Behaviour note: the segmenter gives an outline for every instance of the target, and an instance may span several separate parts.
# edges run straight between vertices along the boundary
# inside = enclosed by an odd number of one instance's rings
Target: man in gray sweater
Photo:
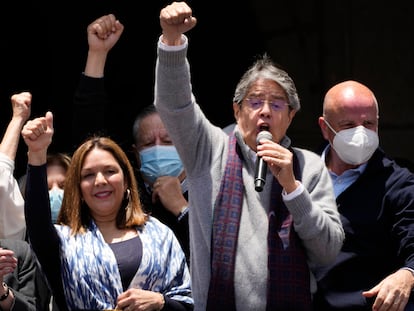
[[[275,66],[267,55],[256,61],[243,76],[236,88],[232,105],[237,125],[230,136],[209,121],[198,106],[192,93],[190,70],[186,55],[189,42],[184,33],[193,28],[197,22],[190,7],[184,2],[175,2],[161,9],[160,18],[162,32],[158,44],[155,87],[155,104],[186,168],[189,186],[191,264],[190,264],[195,310],[311,310],[311,299],[316,286],[309,266],[328,264],[334,260],[343,243],[344,233],[337,210],[331,182],[327,169],[318,155],[306,150],[292,147],[286,132],[295,114],[301,107],[294,83],[287,73]],[[264,173],[264,188],[257,192],[255,180],[256,163],[260,163]],[[257,134],[265,131],[267,135],[262,136]]]

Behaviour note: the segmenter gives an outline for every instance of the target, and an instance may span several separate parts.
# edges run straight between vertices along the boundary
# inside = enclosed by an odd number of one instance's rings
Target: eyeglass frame
[[[261,109],[264,105],[266,101],[270,106],[272,111],[277,112],[279,112],[283,110],[284,106],[288,106],[291,110],[291,108],[288,102],[284,99],[278,99],[270,100],[261,98],[251,97],[253,98],[247,97],[240,104],[245,100],[249,103],[249,108],[255,111]],[[257,100],[259,105],[258,107],[253,107],[251,101],[253,100]],[[274,104],[276,104],[278,108],[275,108]]]

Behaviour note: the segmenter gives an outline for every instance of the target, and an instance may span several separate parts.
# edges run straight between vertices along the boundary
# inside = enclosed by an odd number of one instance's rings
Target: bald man
[[[411,294],[414,282],[414,176],[408,169],[400,167],[396,162],[386,155],[379,145],[378,129],[379,111],[378,103],[374,94],[367,86],[355,81],[345,81],[334,86],[326,93],[323,104],[323,114],[318,121],[324,138],[328,143],[322,153],[322,157],[331,175],[338,207],[346,236],[342,249],[334,263],[329,266],[319,267],[314,270],[318,283],[318,290],[314,298],[315,310],[414,310]]]

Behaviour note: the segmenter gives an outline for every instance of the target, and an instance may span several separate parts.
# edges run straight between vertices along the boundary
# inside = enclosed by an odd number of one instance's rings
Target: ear
[[[290,126],[291,123],[297,111],[298,110],[290,110],[288,113],[289,123],[288,125]]]
[[[324,139],[329,141],[329,129],[326,124],[324,120],[324,117],[320,116],[318,120],[319,127],[320,125],[322,136],[323,134]]]
[[[132,150],[135,156],[138,167],[139,169],[141,166],[141,165],[139,153],[137,149],[137,146],[134,144],[132,144]]]
[[[239,103],[235,102],[233,104],[233,108],[234,116],[237,124],[238,121],[241,108],[241,105]]]

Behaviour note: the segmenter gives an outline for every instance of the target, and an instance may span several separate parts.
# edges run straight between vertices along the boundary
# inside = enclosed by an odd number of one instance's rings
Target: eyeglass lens
[[[255,110],[259,109],[263,107],[266,101],[265,99],[257,98],[248,98],[246,99],[249,104],[251,108],[251,109]],[[269,104],[272,110],[277,111],[283,110],[284,108],[287,104],[284,100],[280,99],[281,100],[275,99],[277,100],[268,101]]]

